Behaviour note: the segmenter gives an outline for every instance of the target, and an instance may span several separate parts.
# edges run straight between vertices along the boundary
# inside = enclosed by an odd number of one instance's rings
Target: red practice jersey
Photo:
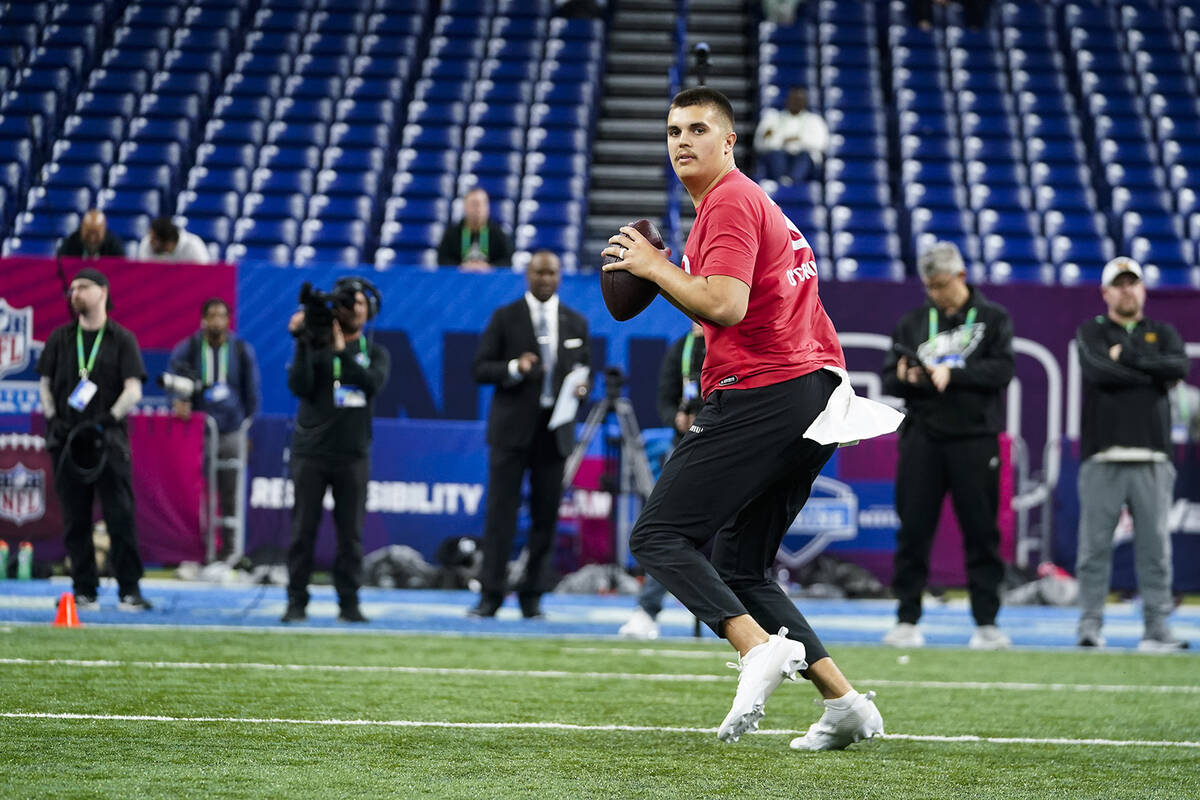
[[[751,287],[745,319],[727,328],[702,319],[707,352],[701,375],[701,391],[706,396],[716,388],[755,388],[786,381],[828,366],[845,368],[845,360],[833,325],[818,297],[818,278],[814,253],[804,236],[757,184],[736,169],[724,177],[702,200],[685,247],[683,269],[690,274],[705,276],[721,275],[736,278]]]

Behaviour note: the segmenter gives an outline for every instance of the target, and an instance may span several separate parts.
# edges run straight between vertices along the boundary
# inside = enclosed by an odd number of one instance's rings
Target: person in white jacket
[[[176,226],[170,217],[158,217],[151,222],[149,233],[140,240],[135,259],[142,261],[169,261],[181,263],[208,264],[213,261],[207,247],[200,237]]]
[[[756,130],[755,147],[759,162],[758,178],[773,180],[784,185],[798,184],[819,175],[829,143],[830,136],[828,125],[820,115],[808,109],[807,91],[800,87],[792,87],[789,92],[786,109],[765,109]]]

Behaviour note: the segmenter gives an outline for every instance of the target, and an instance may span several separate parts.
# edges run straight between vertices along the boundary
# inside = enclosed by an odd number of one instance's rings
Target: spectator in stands
[[[828,125],[820,115],[809,110],[807,91],[801,87],[792,87],[789,91],[786,110],[766,109],[763,113],[755,135],[755,148],[759,161],[758,177],[770,179],[784,185],[797,184],[820,176],[824,158],[830,139]]]
[[[93,503],[97,494],[111,542],[111,563],[118,585],[119,609],[133,611],[149,611],[152,605],[142,597],[139,584],[144,571],[136,535],[130,442],[126,418],[141,398],[146,372],[135,335],[108,317],[111,306],[108,279],[98,269],[86,268],[79,271],[69,285],[69,302],[76,319],[51,331],[37,365],[41,401],[47,427],[46,446],[53,460],[55,489],[61,507],[75,599],[79,609],[97,609],[99,582],[93,536]]]
[[[180,230],[169,217],[164,216],[155,219],[151,222],[149,231],[138,244],[137,259],[143,261],[170,261],[183,263],[204,264],[211,263],[212,258],[204,242],[196,235],[184,230]]]
[[[572,422],[549,428],[554,407],[567,375],[577,367],[588,368],[590,358],[587,320],[560,301],[557,292],[561,279],[559,258],[548,250],[535,251],[526,270],[527,290],[523,297],[494,311],[482,335],[473,364],[477,382],[495,385],[488,421],[489,477],[483,540],[482,588],[478,603],[467,613],[477,617],[494,617],[508,591],[507,568],[512,549],[524,475],[530,472],[530,528],[526,568],[515,589],[524,618],[541,618],[540,596],[549,587],[565,460],[575,444],[575,427]],[[587,381],[578,387],[578,398],[587,396]]]
[[[212,430],[206,425],[206,454],[214,451],[219,461],[242,459],[244,464],[246,433],[241,424],[256,414],[261,402],[259,371],[253,347],[230,331],[230,312],[227,303],[219,298],[211,298],[203,303],[201,329],[177,345],[170,355],[169,370],[173,374],[191,378],[196,384],[191,395],[172,395],[174,413],[182,419],[189,419],[194,409],[212,417],[216,425],[217,442],[210,441]],[[243,511],[236,506],[237,490],[237,469],[217,470],[219,510],[222,517],[240,517]],[[223,528],[218,557],[223,559],[230,555],[232,542],[227,529]]]
[[[62,256],[88,258],[109,257],[123,257],[125,253],[123,242],[107,227],[107,221],[103,212],[97,209],[91,209],[85,213],[78,229],[61,242],[57,254]]]
[[[954,243],[940,242],[922,254],[917,265],[930,300],[902,317],[893,334],[893,345],[882,369],[885,391],[905,400],[908,414],[901,430],[895,488],[896,509],[901,522],[897,535],[893,589],[898,601],[898,623],[882,640],[896,647],[921,647],[925,639],[916,625],[922,613],[921,600],[928,579],[931,549],[945,495],[949,489],[963,538],[972,611],[977,627],[968,644],[973,649],[1005,649],[1011,640],[995,626],[1005,565],[1000,556],[997,520],[1000,461],[998,435],[1003,429],[1002,395],[1014,372],[1011,319],[1004,308],[987,300],[977,289],[968,285],[963,257]]]
[[[1132,515],[1135,559],[1145,627],[1139,650],[1164,653],[1188,648],[1188,643],[1173,637],[1167,620],[1173,608],[1171,543],[1168,522],[1176,473],[1170,459],[1170,413],[1168,393],[1172,385],[1187,376],[1189,365],[1183,341],[1172,325],[1144,318],[1146,292],[1139,263],[1120,256],[1104,266],[1100,283],[1108,314],[1089,319],[1079,327],[1076,338],[1083,378],[1083,407],[1081,421],[1078,487],[1080,510],[1076,572],[1081,609],[1076,642],[1083,647],[1103,646],[1101,631],[1105,601],[1110,587],[1114,533],[1124,505]]]
[[[981,30],[987,20],[989,12],[989,0],[961,0],[964,8],[964,21],[967,27],[974,31]],[[914,23],[923,30],[927,31],[932,29],[932,22],[933,6],[935,2],[939,5],[947,5],[949,0],[911,0],[910,8]]]
[[[498,266],[510,266],[513,250],[509,235],[498,222],[490,218],[489,196],[484,189],[475,186],[465,195],[463,202],[463,216],[460,221],[447,227],[438,249],[438,263],[442,266],[458,266],[468,272],[487,272]]]
[[[675,341],[668,350],[660,367],[658,386],[658,411],[663,424],[673,428],[675,445],[692,425],[703,403],[699,387],[700,373],[706,352],[702,325],[693,321],[689,333]],[[660,632],[656,619],[662,608],[667,589],[651,575],[646,575],[638,600],[638,606],[631,617],[619,630],[619,636],[636,639],[656,639]]]

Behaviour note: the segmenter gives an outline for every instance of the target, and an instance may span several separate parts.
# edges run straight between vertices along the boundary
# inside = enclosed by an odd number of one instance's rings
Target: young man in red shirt
[[[765,193],[735,166],[733,109],[722,93],[703,87],[682,91],[673,99],[666,122],[670,163],[698,209],[680,270],[632,227],[623,227],[604,252],[622,259],[604,269],[623,269],[654,282],[669,301],[703,326],[707,350],[700,383],[705,404],[665,467],[631,535],[630,548],[643,566],[700,619],[739,651],[740,673],[735,700],[717,735],[728,743],[757,728],[770,693],[798,671],[815,685],[825,700],[825,713],[791,748],[803,750],[837,749],[884,732],[872,693],[859,694],[844,677],[798,609],[768,573],[783,536],[809,496],[813,480],[839,444],[895,430],[900,414],[852,394],[836,332],[818,298],[815,258],[805,238]],[[711,563],[698,547],[715,536]]]

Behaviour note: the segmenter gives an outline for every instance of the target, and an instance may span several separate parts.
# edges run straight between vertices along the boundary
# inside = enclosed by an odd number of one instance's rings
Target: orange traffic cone
[[[78,618],[75,600],[73,593],[69,592],[64,592],[61,596],[58,605],[56,618],[52,624],[55,627],[65,627],[74,628],[83,627]]]

